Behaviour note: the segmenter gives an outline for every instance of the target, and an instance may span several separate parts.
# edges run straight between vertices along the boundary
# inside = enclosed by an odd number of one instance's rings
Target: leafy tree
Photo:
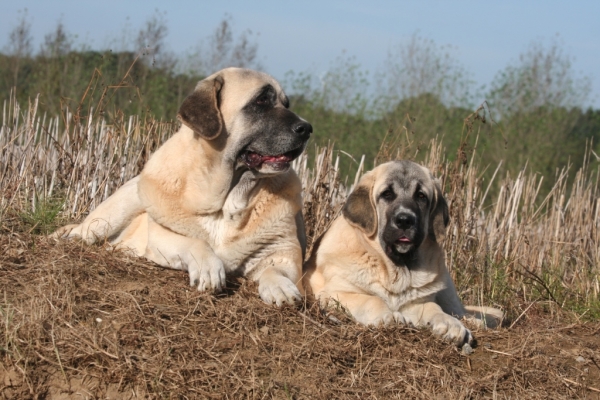
[[[367,162],[366,167],[371,168],[380,145],[386,133],[386,129],[375,108],[372,97],[368,94],[371,89],[367,71],[363,70],[354,57],[350,57],[343,53],[331,63],[328,71],[319,76],[310,72],[288,72],[283,83],[290,98],[290,108],[313,124],[314,132],[311,141],[320,146],[325,146],[329,143],[335,143],[337,149],[345,150],[340,155],[342,174],[354,175],[362,155],[366,156]]]
[[[31,56],[32,50],[31,23],[30,25],[27,10],[26,8],[22,13],[18,23],[9,34],[9,43],[7,47],[7,52],[11,57],[11,59],[8,67],[12,72],[13,86],[17,86],[19,79],[19,74],[23,61]]]
[[[199,75],[207,76],[221,69],[228,67],[240,67],[258,69],[262,69],[258,57],[258,45],[256,41],[256,35],[250,30],[245,30],[234,40],[233,21],[231,15],[226,15],[215,29],[213,34],[198,44],[183,66],[182,70],[188,73]]]
[[[404,156],[418,159],[434,137],[443,142],[450,157],[454,157],[461,143],[464,118],[473,112],[472,97],[474,82],[469,78],[469,74],[456,58],[451,47],[438,45],[434,42],[415,33],[409,40],[390,47],[386,60],[377,77],[378,83],[378,107],[381,111],[381,118],[391,140],[401,144],[401,151]]]
[[[519,58],[517,63],[509,65],[495,77],[487,96],[492,112],[499,123],[502,135],[483,136],[482,145],[493,163],[504,160],[506,168],[514,173],[527,163],[529,168],[546,176],[553,176],[556,168],[565,167],[569,162],[576,167],[582,162],[585,150],[585,137],[577,133],[576,126],[581,117],[581,109],[589,100],[589,86],[587,78],[578,78],[572,68],[572,58],[565,54],[555,39],[549,46],[539,42],[533,43]],[[551,179],[546,179],[548,186]]]
[[[600,110],[594,110],[590,108],[585,112],[581,112],[570,133],[570,137],[574,138],[574,142],[581,143],[584,141],[590,141],[590,144],[595,153],[596,161],[600,161]]]
[[[474,82],[469,78],[469,74],[453,55],[451,47],[438,45],[430,39],[415,34],[406,42],[398,44],[389,48],[387,57],[379,74],[379,85],[378,92],[385,101],[384,106],[393,107],[395,103],[409,99],[415,99],[426,94],[430,94],[447,106],[471,106],[471,99]]]

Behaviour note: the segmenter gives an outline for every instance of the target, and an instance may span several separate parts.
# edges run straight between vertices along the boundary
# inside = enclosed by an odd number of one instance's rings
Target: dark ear
[[[350,224],[361,229],[365,233],[367,237],[371,237],[376,233],[377,227],[377,216],[375,206],[372,199],[372,190],[375,179],[373,175],[367,174],[362,178],[357,186],[349,196],[344,206],[342,211],[345,218]]]
[[[435,191],[430,218],[430,223],[429,232],[433,237],[434,240],[439,243],[444,240],[446,229],[449,223],[449,211],[447,203],[443,195],[439,180],[434,180]]]
[[[214,139],[224,130],[224,122],[219,107],[219,93],[224,83],[223,77],[219,76],[209,79],[204,79],[198,83],[193,93],[188,96],[183,102],[179,110],[178,115],[182,122],[184,124],[190,128],[198,135],[205,139],[210,140]]]

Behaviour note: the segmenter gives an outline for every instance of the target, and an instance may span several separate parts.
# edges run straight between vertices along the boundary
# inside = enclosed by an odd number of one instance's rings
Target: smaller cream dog
[[[434,179],[428,169],[410,161],[395,161],[383,164],[364,175],[347,200],[342,212],[329,229],[317,242],[310,258],[304,266],[305,285],[320,301],[323,306],[341,304],[360,324],[371,325],[406,323],[416,326],[430,326],[435,334],[458,345],[473,342],[473,335],[458,319],[464,317],[471,318],[481,326],[495,327],[504,316],[500,310],[487,307],[464,307],[459,299],[453,282],[445,266],[444,253],[439,243],[444,236],[449,220],[447,204],[442,194],[439,182]]]

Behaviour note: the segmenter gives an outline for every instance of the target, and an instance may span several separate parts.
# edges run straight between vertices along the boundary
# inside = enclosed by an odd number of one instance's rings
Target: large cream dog
[[[439,243],[444,236],[449,219],[447,203],[443,197],[439,184],[432,176],[428,169],[410,161],[396,161],[383,164],[364,175],[347,200],[342,213],[319,241],[305,267],[305,282],[312,293],[325,305],[340,304],[360,323],[367,325],[406,323],[416,326],[430,326],[434,333],[457,344],[472,343],[472,333],[456,318],[473,317],[482,325],[493,326],[503,317],[500,310],[482,307],[464,307],[459,299],[453,282],[445,266],[444,255]]]
[[[130,180],[99,206],[80,224],[63,227],[54,233],[55,237],[80,238],[89,243],[103,240],[165,266],[189,271],[190,285],[197,285],[198,290],[222,290],[227,272],[245,275],[257,281],[260,296],[265,302],[279,305],[299,301],[302,292],[301,272],[305,242],[302,212],[300,181],[289,163],[301,154],[312,131],[311,125],[288,109],[288,99],[275,79],[266,74],[246,69],[230,68],[218,72],[199,82],[194,92],[185,99],[179,110],[182,127],[152,155],[140,175]]]

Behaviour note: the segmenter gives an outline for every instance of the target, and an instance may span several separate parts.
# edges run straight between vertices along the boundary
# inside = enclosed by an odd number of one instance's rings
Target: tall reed
[[[447,256],[447,264],[465,301],[473,303],[494,303],[518,313],[531,302],[544,301],[574,311],[579,315],[600,317],[600,206],[599,165],[587,155],[582,168],[576,171],[572,185],[567,185],[568,169],[557,170],[555,177],[542,177],[525,167],[515,176],[494,177],[491,182],[482,182],[482,169],[473,154],[448,161],[439,142],[432,140],[424,163],[442,180],[452,219],[444,245]],[[79,220],[128,180],[138,174],[151,153],[178,128],[175,123],[121,116],[109,124],[100,117],[76,118],[70,113],[57,117],[38,114],[38,103],[35,99],[23,110],[12,96],[3,106],[0,133],[0,228],[5,231],[8,216],[34,214],[50,202],[59,206],[59,221]],[[293,165],[301,178],[304,190],[304,213],[310,253],[312,243],[338,214],[345,199],[364,171],[364,158],[360,160],[357,176],[349,178],[340,176],[339,161],[345,154],[329,146],[316,150],[314,160],[304,153]],[[382,146],[377,162],[412,156],[410,144],[400,138],[389,138]],[[542,180],[554,179],[552,189],[544,199],[538,199]],[[467,134],[474,135],[473,121],[467,119]],[[497,193],[493,199],[489,193]]]

